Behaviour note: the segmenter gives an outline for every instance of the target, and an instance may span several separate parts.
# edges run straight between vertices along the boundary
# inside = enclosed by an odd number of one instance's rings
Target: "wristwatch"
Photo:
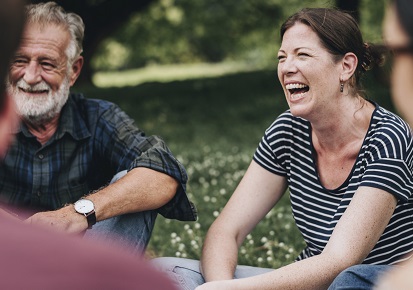
[[[91,229],[94,224],[96,223],[96,217],[94,205],[92,201],[87,199],[80,199],[74,203],[74,208],[76,212],[85,216],[87,220],[88,224],[88,229]]]

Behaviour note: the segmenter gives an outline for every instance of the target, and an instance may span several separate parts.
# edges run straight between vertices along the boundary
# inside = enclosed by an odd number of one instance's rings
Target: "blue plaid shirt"
[[[184,168],[174,157],[162,139],[156,136],[145,136],[144,132],[135,126],[133,120],[129,117],[115,104],[102,100],[86,99],[80,94],[71,94],[66,105],[63,107],[57,131],[49,141],[42,146],[28,130],[26,126],[22,125],[16,135],[16,140],[9,150],[0,169],[0,198],[1,202],[38,211],[58,209],[68,203],[72,203],[83,196],[108,184],[114,174],[123,170],[130,170],[137,167],[146,167],[166,174],[176,179],[180,184],[179,188],[172,200],[158,210],[163,216],[180,220],[196,220],[196,211],[194,206],[188,199],[186,193],[187,174]]]

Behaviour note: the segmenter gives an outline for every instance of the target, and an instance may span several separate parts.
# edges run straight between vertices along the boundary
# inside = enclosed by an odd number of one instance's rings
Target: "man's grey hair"
[[[83,52],[83,45],[84,31],[85,27],[82,18],[78,15],[74,13],[65,11],[63,7],[54,2],[45,2],[47,3],[32,4],[26,5],[26,15],[27,25],[36,24],[43,26],[46,26],[52,24],[61,27],[70,33],[71,39],[66,52],[68,59],[69,67],[71,67],[72,62]]]

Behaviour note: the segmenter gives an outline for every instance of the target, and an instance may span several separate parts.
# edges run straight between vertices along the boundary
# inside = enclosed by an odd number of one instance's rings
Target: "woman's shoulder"
[[[387,132],[387,134],[396,135],[402,135],[407,138],[411,138],[411,129],[407,123],[399,116],[395,113],[388,110],[380,106],[377,106],[373,114],[370,129],[371,130],[376,133],[381,132],[379,133]]]
[[[377,107],[373,115],[367,138],[367,144],[373,145],[369,148],[375,148],[381,152],[386,152],[386,155],[390,154],[395,154],[395,156],[410,156],[409,152],[413,149],[413,140],[411,130],[408,124],[400,117],[396,114],[382,107]]]

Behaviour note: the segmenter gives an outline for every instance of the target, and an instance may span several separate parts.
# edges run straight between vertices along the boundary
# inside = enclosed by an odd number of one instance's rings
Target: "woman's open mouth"
[[[285,86],[288,91],[289,91],[291,100],[299,99],[301,97],[307,92],[309,91],[309,86],[305,85],[306,84],[294,83],[290,83]]]

